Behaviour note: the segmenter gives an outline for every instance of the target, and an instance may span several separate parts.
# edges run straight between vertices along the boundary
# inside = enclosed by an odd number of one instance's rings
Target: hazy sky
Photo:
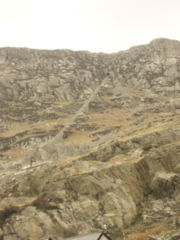
[[[116,52],[120,50],[124,50],[134,45],[149,43],[152,39],[162,37],[180,40],[180,0],[0,0],[0,47],[10,46],[46,49],[62,49],[66,48],[76,50],[87,50],[95,52]]]

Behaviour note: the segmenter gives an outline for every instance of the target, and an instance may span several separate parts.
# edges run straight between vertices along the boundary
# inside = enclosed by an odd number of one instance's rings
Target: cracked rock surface
[[[41,239],[50,236],[57,239],[94,232],[103,231],[105,224],[112,233],[113,239],[126,236],[129,240],[134,239],[148,239],[159,239],[176,240],[180,223],[179,215],[180,189],[180,42],[166,39],[155,39],[146,45],[133,47],[128,50],[112,54],[94,53],[82,51],[76,52],[69,50],[37,50],[22,48],[0,48],[0,55],[0,204],[0,239],[25,240]],[[139,238],[135,238],[136,231],[140,231]],[[157,230],[157,226],[163,227]]]

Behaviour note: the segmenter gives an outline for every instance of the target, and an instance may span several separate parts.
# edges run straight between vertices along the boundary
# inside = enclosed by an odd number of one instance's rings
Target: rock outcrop
[[[54,51],[7,48],[0,49],[0,157],[1,161],[0,192],[0,239],[38,239],[48,236],[56,238],[67,237],[102,230],[106,226],[113,231],[122,230],[135,223],[137,218],[141,215],[141,223],[151,225],[166,220],[177,228],[180,211],[179,205],[180,197],[180,121],[179,117],[180,109],[180,42],[166,39],[156,39],[147,45],[134,47],[128,50],[113,54],[109,54],[82,52],[75,52],[68,50],[58,50]]]

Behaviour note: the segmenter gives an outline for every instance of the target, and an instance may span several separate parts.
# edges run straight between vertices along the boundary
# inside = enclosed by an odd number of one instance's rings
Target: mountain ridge
[[[179,116],[180,112],[180,41],[164,39],[155,39],[148,44],[133,47],[126,51],[111,54],[80,52],[65,50],[51,51],[24,49],[0,49],[0,157],[1,163],[0,192],[1,196],[0,205],[0,235],[2,239],[37,239],[50,235],[56,238],[89,233],[95,231],[103,230],[103,226],[107,225],[115,239],[127,231],[127,238],[141,226],[145,232],[149,223],[150,234],[144,239],[150,236],[157,226],[155,222],[168,231],[178,228],[180,221],[178,217],[179,192],[180,128]]]

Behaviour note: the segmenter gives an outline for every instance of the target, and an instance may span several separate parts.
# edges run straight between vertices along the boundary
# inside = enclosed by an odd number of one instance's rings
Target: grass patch
[[[50,210],[58,209],[59,208],[56,206],[52,205],[48,199],[44,196],[42,196],[42,195],[38,197],[36,201],[34,201],[33,205],[37,208],[43,211]],[[58,210],[58,214],[60,218],[62,217],[60,211]]]
[[[140,214],[138,214],[134,216],[131,222],[131,225],[134,225],[138,223],[142,220],[142,215]]]
[[[144,151],[148,151],[153,147],[151,143],[149,143],[144,145],[143,144],[143,149]]]
[[[8,207],[10,208],[6,208],[2,211],[0,211],[0,225],[2,226],[6,220],[7,219],[13,215],[13,214],[17,214],[19,211],[20,210],[15,207]]]

